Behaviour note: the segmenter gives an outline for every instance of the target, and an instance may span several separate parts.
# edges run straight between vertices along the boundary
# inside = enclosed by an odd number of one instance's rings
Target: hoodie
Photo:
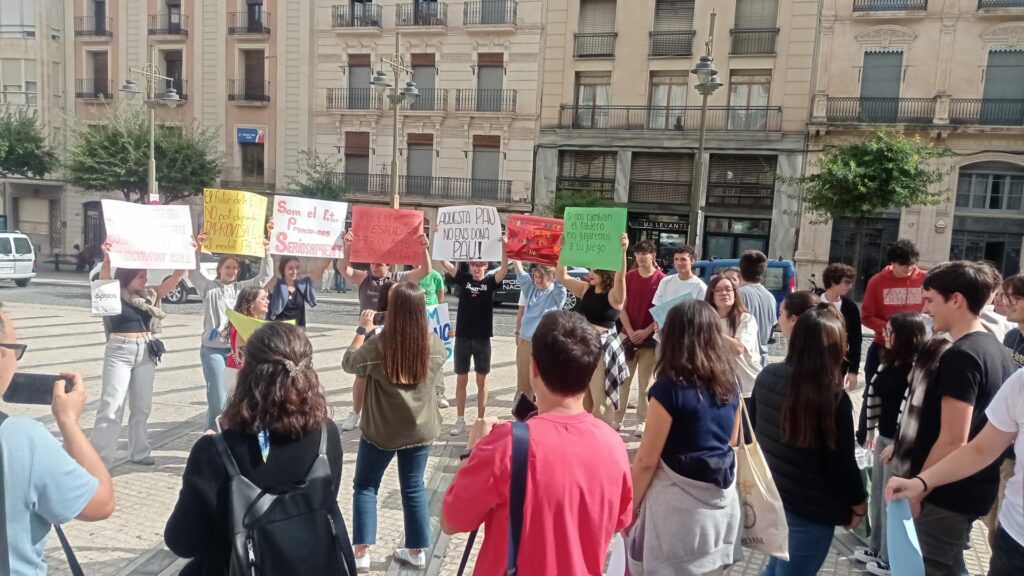
[[[868,281],[862,306],[862,323],[875,332],[874,342],[881,345],[883,341],[882,333],[889,318],[899,313],[920,313],[923,307],[922,294],[922,286],[927,272],[915,267],[909,276],[903,278],[897,277],[890,264]]]

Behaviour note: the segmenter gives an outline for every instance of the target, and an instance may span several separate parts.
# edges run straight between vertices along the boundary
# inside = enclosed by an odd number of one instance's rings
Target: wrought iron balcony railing
[[[382,6],[374,4],[354,4],[350,5],[338,5],[332,6],[332,28],[374,28],[378,29],[382,28],[383,17],[382,12]]]
[[[615,106],[561,105],[559,128],[578,129],[649,131],[667,130],[684,131],[699,129],[701,106]],[[781,131],[782,108],[776,107],[709,106],[705,122],[707,131],[743,131],[774,132]]]
[[[928,0],[853,0],[853,12],[892,11],[927,11]]]
[[[952,98],[950,102],[949,123],[955,125],[1020,126],[1024,126],[1024,99],[970,99]]]
[[[693,46],[694,30],[676,31],[675,32],[655,31],[649,32],[649,56],[653,57],[666,56],[691,56]]]
[[[74,18],[75,32],[75,36],[84,38],[87,37],[112,37],[112,17],[107,17],[78,16]]]
[[[401,110],[443,112],[448,110],[448,89],[419,89],[419,96],[412,101],[405,100],[401,105]],[[393,109],[390,105],[388,109]]]
[[[448,22],[448,4],[435,2],[417,2],[409,4],[397,4],[395,26],[435,26],[446,27]]]
[[[113,96],[113,83],[106,79],[96,80],[98,79],[75,79],[75,97],[78,99],[111,99]]]
[[[613,32],[607,32],[603,33],[575,33],[574,58],[605,58],[614,57],[617,33]]]
[[[188,37],[188,16],[176,13],[160,13],[148,16],[148,35],[177,36]]]
[[[511,180],[502,180],[444,177],[399,175],[399,196],[423,199],[431,199],[444,201],[455,200],[476,200],[507,204],[512,203],[511,190]],[[391,199],[391,178],[389,174],[374,174],[335,172],[332,176],[334,182],[344,185],[352,195],[377,197]]]
[[[826,115],[828,122],[855,123],[889,123],[912,124],[932,124],[935,116],[936,100],[932,98],[882,98],[836,97],[827,97]]]
[[[1024,0],[978,0],[978,9],[1009,8],[1019,8],[1024,7]]]
[[[380,109],[380,97],[374,88],[366,87],[368,88],[328,88],[326,92],[326,97],[325,106],[327,110],[376,110]]]
[[[233,12],[228,14],[228,35],[271,35],[271,30],[269,24],[271,17],[270,12],[260,11],[252,11],[248,12]]]
[[[464,3],[463,22],[465,26],[487,26],[516,25],[518,5],[515,0],[483,0]]]
[[[733,29],[730,31],[731,35],[731,48],[730,53],[734,55],[761,55],[774,54],[776,50],[776,40],[779,32],[779,28],[765,28],[763,29]]]
[[[247,81],[242,79],[228,81],[228,100],[235,102],[271,102],[270,81],[265,81],[261,82],[257,81]]]
[[[515,113],[517,109],[517,90],[503,89],[457,89],[456,94],[456,111],[463,112],[500,112]]]

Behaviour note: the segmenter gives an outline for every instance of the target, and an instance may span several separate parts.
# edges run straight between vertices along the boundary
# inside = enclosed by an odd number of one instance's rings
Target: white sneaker
[[[442,409],[449,408],[450,404],[448,400],[443,392],[437,392],[436,396],[438,407]]]
[[[871,547],[856,547],[854,551],[853,558],[858,561],[867,564],[881,561],[882,559],[879,551]]]
[[[360,413],[353,411],[346,418],[342,423],[341,427],[342,431],[350,431],[358,427],[360,422]]]
[[[465,421],[463,417],[458,417],[454,425],[449,433],[452,436],[458,436],[464,434],[466,431],[466,425]]]
[[[426,567],[426,554],[421,550],[416,553],[411,552],[409,548],[396,548],[394,554],[394,559],[418,569],[422,569]]]
[[[361,557],[355,557],[355,564],[357,573],[367,573],[370,571],[371,563],[371,558],[368,551]]]
[[[891,576],[891,570],[889,564],[880,560],[866,564],[866,570],[870,573],[876,576]]]
[[[638,423],[634,431],[634,436],[637,437],[642,437],[645,431],[645,422],[640,422],[642,423]]]

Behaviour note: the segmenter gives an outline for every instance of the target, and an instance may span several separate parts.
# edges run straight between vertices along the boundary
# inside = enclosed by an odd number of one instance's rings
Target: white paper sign
[[[91,282],[92,314],[96,316],[114,316],[120,314],[122,310],[122,305],[120,293],[120,285],[119,281],[111,279],[112,280],[98,280]]]
[[[453,328],[451,322],[447,303],[431,306],[427,306],[428,326],[431,331],[440,338],[446,349],[446,363],[452,361],[454,342],[452,335]]]
[[[271,254],[319,258],[341,258],[343,254],[343,237],[348,204],[343,202],[338,202],[287,196],[275,196],[272,209],[274,228],[272,234],[270,250]]]
[[[110,251],[111,266],[116,268],[151,269],[194,269],[196,265],[195,249],[192,242],[193,228],[188,206],[172,205],[144,205],[114,200],[101,200],[108,241],[112,244]]]
[[[492,206],[457,206],[439,208],[437,218],[437,231],[433,240],[433,259],[453,261],[500,261],[502,249],[501,238],[501,223],[496,208]]]

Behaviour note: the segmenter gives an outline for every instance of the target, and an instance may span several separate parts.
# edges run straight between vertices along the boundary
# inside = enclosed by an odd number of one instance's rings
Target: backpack
[[[247,576],[297,574],[352,576],[342,551],[342,535],[347,542],[347,535],[340,518],[335,518],[330,509],[335,500],[332,488],[332,476],[326,453],[327,431],[322,427],[318,455],[302,480],[286,493],[272,494],[261,489],[240,474],[237,464],[221,434],[215,437],[215,444],[229,475],[229,529],[232,537],[229,576]]]

